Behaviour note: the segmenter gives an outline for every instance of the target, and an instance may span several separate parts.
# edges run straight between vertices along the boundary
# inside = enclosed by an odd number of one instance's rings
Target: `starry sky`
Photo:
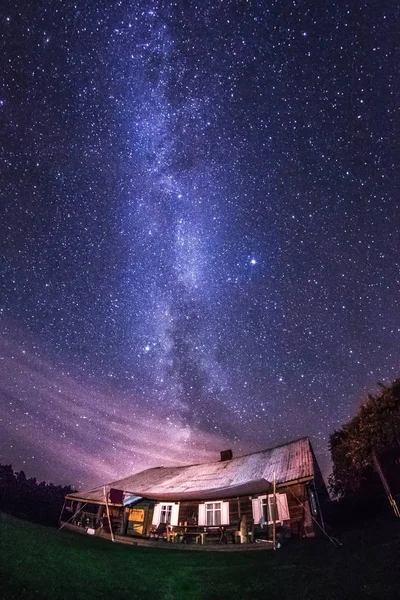
[[[329,472],[328,436],[354,414],[361,400],[380,382],[399,378],[399,106],[399,7],[397,2],[268,0],[160,1],[53,0],[30,3],[4,0],[0,17],[2,65],[0,79],[1,154],[0,159],[0,310],[0,460],[39,478],[84,488],[152,466],[217,460],[221,449],[232,448],[236,456],[309,435],[326,476]]]

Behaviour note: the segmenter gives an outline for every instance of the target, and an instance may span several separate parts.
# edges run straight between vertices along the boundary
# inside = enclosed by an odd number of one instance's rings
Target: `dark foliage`
[[[24,519],[47,525],[56,525],[63,505],[65,495],[75,490],[68,486],[57,486],[43,482],[37,483],[36,478],[27,479],[23,471],[18,472],[14,472],[11,465],[0,465],[0,510],[4,511]]]
[[[389,387],[379,383],[381,393],[376,396],[369,395],[367,400],[359,409],[354,418],[330,436],[330,448],[333,465],[333,472],[329,479],[330,489],[333,495],[356,510],[368,511],[368,507],[381,504],[385,499],[380,482],[374,469],[374,453],[378,455],[388,449],[398,446],[400,442],[400,380],[396,380]]]
[[[335,535],[339,535],[343,532],[350,531],[358,527],[364,527],[368,521],[374,520],[378,516],[384,519],[392,519],[393,513],[384,491],[382,484],[376,472],[371,469],[364,479],[359,489],[355,492],[348,493],[332,501],[325,507],[324,514],[325,521],[329,526],[329,531]]]

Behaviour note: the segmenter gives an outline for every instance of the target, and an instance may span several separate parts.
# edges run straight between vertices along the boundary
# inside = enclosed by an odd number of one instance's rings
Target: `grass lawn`
[[[342,536],[342,548],[335,548],[326,539],[305,540],[290,544],[277,551],[243,552],[196,552],[127,546],[92,537],[31,524],[0,513],[0,598],[10,600],[22,599],[127,600],[142,598],[159,600],[274,599],[312,600],[374,598],[391,599],[400,598],[400,519],[372,524]]]

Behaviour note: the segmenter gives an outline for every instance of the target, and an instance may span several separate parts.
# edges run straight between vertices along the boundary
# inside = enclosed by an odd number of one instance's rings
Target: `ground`
[[[227,553],[181,551],[155,548],[145,548],[113,544],[105,540],[31,524],[0,513],[0,600],[42,599],[51,600],[131,600],[137,598],[160,600],[275,599],[307,600],[400,598],[400,578],[398,566],[400,551],[400,519],[370,523],[341,537],[342,547],[336,549],[326,539],[304,540],[286,546],[275,552],[271,551]]]

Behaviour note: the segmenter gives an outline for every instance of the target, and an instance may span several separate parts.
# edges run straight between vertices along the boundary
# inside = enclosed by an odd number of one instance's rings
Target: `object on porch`
[[[150,531],[150,539],[156,539],[167,537],[167,527],[168,527],[166,523],[162,522],[156,528],[154,525]]]
[[[248,534],[247,521],[246,514],[243,514],[240,521],[239,531],[240,543],[247,543],[248,541]]]

